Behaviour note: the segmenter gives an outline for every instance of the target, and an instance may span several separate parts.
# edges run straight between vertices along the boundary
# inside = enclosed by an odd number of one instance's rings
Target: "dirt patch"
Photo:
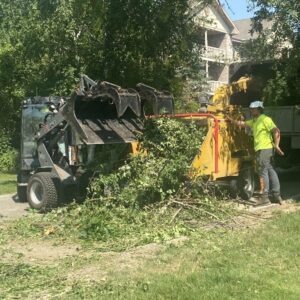
[[[30,240],[24,241],[12,241],[4,245],[0,245],[1,262],[20,262],[33,265],[49,265],[53,266],[58,265],[64,260],[68,258],[75,261],[82,260],[85,265],[76,269],[71,269],[68,276],[69,280],[100,281],[106,281],[112,273],[128,273],[132,274],[144,266],[145,262],[155,258],[163,250],[170,244],[179,245],[185,242],[188,238],[182,237],[168,242],[167,245],[153,243],[137,247],[128,251],[120,252],[99,252],[95,249],[87,250],[75,244],[64,244],[47,240],[34,241]],[[88,262],[91,257],[93,262]]]
[[[271,204],[271,205],[255,207],[247,205],[239,205],[238,209],[240,214],[236,217],[229,219],[225,221],[219,221],[210,223],[204,226],[205,229],[210,230],[214,228],[219,228],[221,227],[234,229],[251,228],[255,228],[262,225],[265,222],[275,216],[273,214],[282,213],[291,213],[300,210],[300,205],[296,204],[292,201],[284,201],[282,205],[276,204]]]
[[[89,281],[105,281],[109,278],[112,273],[127,273],[133,274],[143,267],[145,263],[152,259],[155,259],[159,254],[162,251],[170,244],[178,246],[184,243],[189,238],[185,237],[179,237],[181,238],[174,239],[166,243],[166,245],[153,243],[137,247],[131,250],[120,253],[114,252],[101,253],[97,255],[97,264],[93,263],[89,265],[74,271],[69,274],[69,279],[72,280],[77,279]]]
[[[93,263],[89,265],[74,271],[68,275],[70,280],[78,279],[88,281],[106,281],[109,277],[110,274],[118,272],[119,273],[131,273],[139,269],[143,265],[145,261],[155,257],[164,247],[163,245],[151,243],[147,245],[138,247],[126,252],[118,253],[114,252],[100,253],[97,256],[97,264]]]
[[[68,244],[56,244],[50,241],[11,241],[8,245],[4,245],[0,246],[0,251],[2,252],[1,259],[3,261],[12,261],[16,260],[21,261],[28,264],[44,264],[42,265],[52,264],[68,257],[76,256],[81,255],[82,251],[78,245]]]

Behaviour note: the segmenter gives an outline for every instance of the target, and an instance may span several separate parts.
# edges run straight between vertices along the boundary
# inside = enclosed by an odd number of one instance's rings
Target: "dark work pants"
[[[276,193],[280,193],[280,185],[278,176],[274,168],[274,149],[264,149],[256,152],[256,156],[258,168],[258,172],[261,179],[263,179],[264,187],[263,192],[267,194],[270,190],[270,185],[271,187],[271,192]]]

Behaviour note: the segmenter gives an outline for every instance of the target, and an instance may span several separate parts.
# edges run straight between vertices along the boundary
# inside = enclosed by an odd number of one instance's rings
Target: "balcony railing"
[[[240,53],[238,51],[234,50],[233,53],[233,61],[238,62],[242,61],[242,59]]]
[[[210,59],[217,60],[223,60],[228,59],[227,54],[225,50],[226,49],[217,48],[209,46],[205,47],[207,48],[203,48],[202,53],[203,57]]]

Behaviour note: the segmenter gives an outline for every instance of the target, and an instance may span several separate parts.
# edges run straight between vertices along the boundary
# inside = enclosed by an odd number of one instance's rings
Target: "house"
[[[209,94],[213,94],[217,88],[224,84],[228,84],[234,76],[241,66],[247,65],[251,66],[251,61],[243,59],[239,51],[240,45],[252,39],[256,39],[258,36],[257,32],[252,33],[252,19],[247,19],[232,21],[226,12],[219,0],[214,0],[211,5],[204,8],[200,8],[198,13],[196,8],[201,6],[195,1],[191,1],[193,10],[195,11],[195,21],[199,28],[199,43],[201,47],[200,57],[205,64],[205,72],[208,85],[204,87],[205,92]],[[272,22],[264,20],[262,24],[265,31],[270,33],[270,38],[272,38],[272,34],[271,30],[272,26]]]
[[[233,37],[239,35],[240,33],[236,25],[230,18],[219,1],[215,1],[211,4],[203,9],[196,15],[195,20],[201,29],[201,33],[200,42],[203,46],[200,56],[205,63],[205,71],[208,83],[208,87],[206,89],[209,94],[213,94],[216,89],[222,85],[229,83],[230,77],[230,64],[239,59],[238,53],[235,46],[236,42]],[[196,4],[193,8],[196,9]]]

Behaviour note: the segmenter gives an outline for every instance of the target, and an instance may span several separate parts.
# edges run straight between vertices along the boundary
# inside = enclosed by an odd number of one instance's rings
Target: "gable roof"
[[[215,0],[212,5],[221,16],[226,23],[229,27],[231,31],[231,34],[236,35],[237,35],[239,34],[239,30],[235,24],[228,15],[222,5],[219,0]]]
[[[257,32],[251,33],[251,30],[253,22],[252,19],[243,19],[235,21],[234,22],[239,31],[239,34],[235,35],[234,38],[235,40],[242,41],[246,41],[251,39],[255,39],[258,37],[258,33]],[[272,23],[273,22],[264,20],[263,22],[262,20],[262,25],[264,29],[271,29],[272,25]]]
[[[226,27],[226,30],[224,27],[224,31],[228,32],[230,34],[234,35],[239,34],[238,28],[236,26],[230,18],[221,4],[219,0],[213,0],[211,4],[207,5],[203,10],[203,8],[202,4],[197,1],[193,0],[190,1],[191,7],[194,11],[195,10],[194,16],[200,15],[204,14],[202,15],[208,16],[207,11],[208,8],[214,16],[215,15],[220,21],[221,25]],[[214,27],[200,20],[200,21],[203,26],[204,27],[209,28],[214,30],[216,28],[211,28],[209,27]]]

